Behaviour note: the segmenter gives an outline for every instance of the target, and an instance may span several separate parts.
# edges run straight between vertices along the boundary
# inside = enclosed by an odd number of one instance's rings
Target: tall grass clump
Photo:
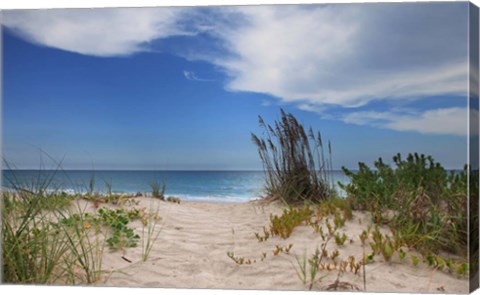
[[[68,248],[67,256],[64,257],[63,265],[65,271],[64,282],[72,284],[83,283],[92,284],[98,282],[102,273],[102,260],[105,247],[105,234],[97,228],[92,228],[92,222],[90,214],[84,212],[84,209],[77,206],[76,208],[65,211],[58,211],[55,218],[60,221],[55,224],[59,233],[63,235],[65,244]]]
[[[162,219],[158,214],[159,211],[158,204],[155,210],[152,209],[152,202],[150,202],[150,208],[142,228],[142,260],[145,262],[148,258],[153,247],[153,246],[159,237],[160,233],[161,233],[162,227],[158,228],[157,227]]]
[[[311,127],[306,133],[304,128],[291,113],[286,113],[281,108],[281,119],[272,125],[266,124],[261,116],[259,116],[259,126],[263,128],[265,137],[262,138],[252,133],[252,139],[258,148],[259,155],[264,167],[266,181],[265,188],[267,195],[274,199],[279,199],[290,204],[308,201],[315,202],[324,200],[333,195],[333,186],[328,171],[332,169],[332,156],[331,143],[328,141],[328,157],[325,156],[323,142],[319,131],[315,134]]]
[[[35,180],[36,186],[25,187],[9,178],[11,190],[2,191],[1,222],[2,256],[2,282],[13,284],[39,284],[92,283],[98,281],[101,271],[102,243],[97,234],[92,232],[83,218],[85,214],[81,212],[80,208],[74,209],[72,203],[73,197],[49,188],[53,176],[39,173],[39,179]]]
[[[371,211],[375,222],[389,225],[396,238],[408,245],[413,247],[425,254],[445,251],[459,255],[466,256],[468,247],[468,181],[468,169],[466,165],[462,171],[448,171],[439,163],[435,162],[431,156],[420,155],[416,153],[408,155],[406,159],[402,159],[400,153],[393,157],[394,168],[383,162],[381,158],[374,163],[375,170],[363,163],[359,163],[359,169],[357,173],[343,168],[344,173],[350,178],[350,184],[339,184],[347,193],[348,199],[354,208]]]
[[[6,192],[3,192],[2,197],[3,201],[2,212],[2,254],[3,264],[2,281],[6,283],[21,283],[44,284],[56,281],[63,273],[59,265],[62,261],[62,258],[68,250],[68,246],[63,241],[62,235],[56,231],[42,212],[40,206],[38,206],[40,198],[35,198],[28,195],[21,196]]]
[[[153,198],[157,198],[161,200],[165,200],[165,195],[166,186],[164,182],[163,185],[160,185],[160,183],[156,181],[153,182],[151,182],[150,185],[152,192],[152,196]]]

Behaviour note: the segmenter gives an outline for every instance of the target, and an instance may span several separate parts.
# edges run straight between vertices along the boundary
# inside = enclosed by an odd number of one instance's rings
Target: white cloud
[[[102,56],[114,56],[129,55],[137,52],[149,50],[146,44],[153,40],[174,35],[184,35],[189,33],[182,29],[178,22],[183,11],[179,8],[166,9],[162,8],[111,8],[107,9],[65,9],[5,11],[2,20],[3,24],[19,33],[32,42],[42,45],[87,55]]]
[[[188,80],[202,82],[210,82],[215,80],[209,79],[201,78],[196,75],[195,72],[191,71],[188,71],[184,70],[183,73],[185,78]]]
[[[391,129],[399,131],[410,131],[429,134],[452,135],[466,136],[468,133],[468,108],[453,107],[451,108],[434,109],[418,113],[402,113],[366,111],[349,113],[342,118],[343,122],[360,125],[366,125]],[[471,110],[470,116],[478,116],[478,111]],[[475,133],[475,130],[470,131]]]
[[[377,127],[386,125],[385,122],[386,120],[390,120],[394,117],[398,118],[398,116],[393,113],[389,112],[365,111],[360,111],[358,112],[353,112],[346,115],[341,119],[346,123],[360,125],[366,125],[377,126]]]
[[[466,95],[468,75],[466,53],[466,36],[460,27],[452,23],[463,21],[461,12],[447,21],[446,27],[452,26],[459,29],[451,33],[438,36],[438,31],[445,28],[433,26],[431,17],[422,22],[416,19],[422,13],[401,9],[394,11],[392,6],[383,6],[390,9],[377,9],[380,6],[332,5],[311,7],[291,6],[275,6],[239,8],[236,12],[242,14],[248,25],[233,28],[222,26],[217,27],[217,35],[225,40],[226,46],[233,55],[227,58],[212,57],[211,61],[226,70],[230,78],[227,88],[233,91],[249,91],[269,94],[288,102],[307,102],[311,105],[335,105],[345,107],[356,107],[365,105],[374,100],[417,98],[435,95]],[[430,14],[448,15],[448,11],[435,9]],[[403,14],[404,20],[396,18],[390,20],[392,13]],[[416,23],[414,34],[408,26],[411,21]],[[426,7],[417,9],[425,13]],[[443,23],[434,21],[438,26]]]
[[[417,117],[415,116],[405,116],[391,122],[386,126],[392,129],[402,131],[415,131],[423,133],[444,134],[463,135],[467,135],[468,127],[468,119],[467,114],[468,112],[466,108],[447,108],[443,109],[438,109],[425,111]]]
[[[204,50],[188,54],[189,59],[204,59],[221,67],[230,78],[226,88],[233,91],[247,91],[271,94],[287,102],[307,102],[311,104],[330,104],[348,107],[361,106],[378,99],[419,97],[431,95],[449,94],[462,95],[466,92],[465,80],[468,75],[466,61],[466,33],[462,21],[467,22],[465,5],[437,5],[352,4],[346,5],[219,7],[208,8],[208,14],[204,14],[206,9],[176,8],[67,9],[11,11],[4,12],[3,24],[17,31],[31,41],[43,45],[84,54],[103,56],[127,55],[148,49],[147,44],[154,40],[177,35],[194,35],[198,32],[205,32],[216,37],[229,54],[227,58]]]
[[[326,118],[327,114],[325,113],[326,109],[326,107],[324,107],[314,104],[305,103],[301,103],[297,105],[297,108],[304,111],[312,112],[316,113],[321,114],[323,118]]]
[[[268,100],[264,100],[266,99],[262,100],[261,105],[264,107],[268,107],[272,105],[272,103]]]

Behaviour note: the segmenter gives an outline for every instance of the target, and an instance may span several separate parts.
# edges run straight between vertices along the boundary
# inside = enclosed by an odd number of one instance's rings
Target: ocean
[[[151,192],[151,183],[157,183],[161,185],[165,183],[166,187],[165,196],[177,196],[183,200],[200,201],[233,202],[237,203],[257,199],[263,197],[262,190],[264,183],[264,171],[151,171],[97,170],[93,171],[83,170],[4,170],[2,177],[2,187],[13,188],[12,182],[21,187],[31,188],[42,182],[48,180],[50,184],[48,189],[64,191],[70,193],[86,193],[89,189],[92,178],[95,192],[104,193],[108,192],[107,184],[111,184],[113,193],[124,193]],[[347,184],[348,178],[340,171],[333,171],[331,175],[335,184],[339,181]],[[341,189],[336,189],[342,194]]]

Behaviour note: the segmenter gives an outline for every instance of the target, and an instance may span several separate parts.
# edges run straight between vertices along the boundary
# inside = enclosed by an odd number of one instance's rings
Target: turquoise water
[[[4,170],[2,186],[11,188],[13,182],[18,186],[30,188],[35,187],[37,183],[47,180],[50,182],[49,188],[53,190],[60,190],[72,193],[77,192],[82,193],[88,191],[91,179],[94,178],[94,190],[101,193],[107,192],[106,182],[112,184],[112,192],[121,193],[151,192],[150,184],[156,182],[160,184],[166,183],[166,196],[177,196],[184,200],[234,202],[243,202],[260,198],[262,194],[262,190],[264,183],[264,173],[260,171],[102,171],[68,170],[57,171],[47,170]],[[331,175],[334,181],[348,182],[348,178],[340,171],[333,171]]]

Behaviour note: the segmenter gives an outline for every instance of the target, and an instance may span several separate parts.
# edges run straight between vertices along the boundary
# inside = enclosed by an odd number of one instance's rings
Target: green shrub
[[[468,166],[459,172],[448,172],[430,156],[416,154],[409,154],[405,160],[398,153],[393,159],[396,168],[391,167],[383,162],[381,158],[374,163],[375,171],[363,163],[359,163],[359,170],[355,173],[343,167],[344,173],[351,179],[349,184],[339,184],[347,193],[347,197],[353,208],[371,211],[375,223],[388,223],[396,238],[424,253],[431,251],[438,253],[443,250],[466,256],[468,241],[467,179],[468,173]]]

